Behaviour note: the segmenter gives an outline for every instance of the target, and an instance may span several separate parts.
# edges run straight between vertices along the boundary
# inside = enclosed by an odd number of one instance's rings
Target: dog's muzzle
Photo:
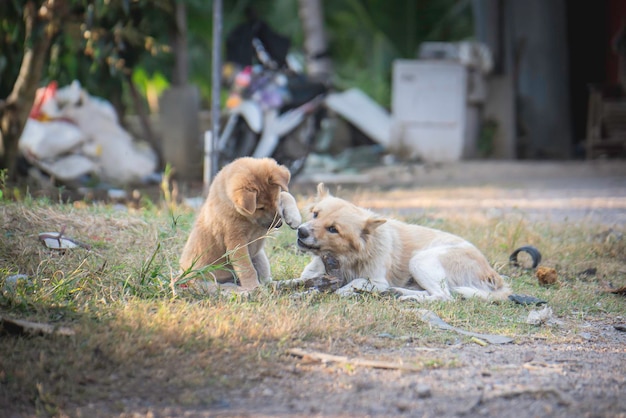
[[[309,237],[310,235],[310,233],[306,228],[301,226],[301,227],[298,228],[298,239],[305,239]]]
[[[310,231],[304,226],[300,226],[297,233],[298,237],[297,241],[297,245],[301,248],[305,250],[319,250],[319,247],[314,245],[309,244],[308,241],[312,240]]]

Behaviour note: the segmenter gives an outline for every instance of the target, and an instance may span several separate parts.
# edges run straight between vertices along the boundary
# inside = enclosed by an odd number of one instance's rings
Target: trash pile
[[[74,81],[71,85],[58,89],[56,81],[38,90],[34,105],[19,142],[19,149],[29,163],[35,166],[54,179],[65,182],[73,181],[84,183],[97,181],[117,185],[142,182],[154,174],[157,167],[157,155],[149,146],[135,143],[130,134],[121,127],[114,109],[108,101],[90,95],[83,89],[78,81]]]

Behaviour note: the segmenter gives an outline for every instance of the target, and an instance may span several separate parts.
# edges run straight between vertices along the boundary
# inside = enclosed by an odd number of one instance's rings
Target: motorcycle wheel
[[[259,137],[248,125],[243,118],[239,117],[230,137],[226,143],[225,147],[220,151],[218,165],[220,169],[224,166],[236,159],[242,157],[251,156],[258,142]]]
[[[318,131],[319,119],[315,113],[305,118],[303,122],[281,139],[272,157],[277,160],[280,164],[284,165],[290,170],[292,178],[301,173],[305,166],[306,160],[313,147],[316,135]]]

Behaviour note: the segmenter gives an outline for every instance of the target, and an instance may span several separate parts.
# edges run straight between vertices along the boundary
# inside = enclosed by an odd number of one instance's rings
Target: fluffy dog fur
[[[296,228],[301,222],[301,217],[294,198],[288,192],[290,173],[288,169],[269,158],[260,159],[245,157],[231,162],[218,173],[211,184],[208,195],[198,214],[180,259],[180,266],[186,273],[210,265],[222,266],[222,268],[212,271],[213,279],[219,283],[234,283],[238,278],[242,290],[251,290],[260,284],[271,281],[270,264],[264,250],[264,241],[267,234],[275,227],[280,226],[282,218],[291,228]]]
[[[400,294],[400,299],[421,301],[428,300],[451,300],[454,293],[466,297],[477,297],[489,300],[504,299],[511,293],[507,285],[478,249],[466,240],[452,234],[429,228],[384,218],[339,198],[331,196],[324,185],[319,183],[317,198],[310,210],[312,219],[298,227],[298,248],[315,255],[296,282],[324,275],[325,271],[321,257],[326,254],[333,256],[339,263],[345,285],[335,292],[344,295],[350,295],[358,291],[390,291]]]

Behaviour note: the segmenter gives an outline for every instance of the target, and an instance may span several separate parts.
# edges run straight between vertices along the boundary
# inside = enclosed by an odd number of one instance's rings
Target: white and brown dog
[[[451,300],[454,293],[466,297],[476,297],[488,300],[505,300],[511,292],[501,276],[491,267],[483,254],[473,245],[464,239],[443,231],[384,218],[344,200],[331,195],[321,182],[317,189],[317,197],[310,209],[311,219],[298,228],[297,244],[299,248],[314,255],[313,260],[306,266],[299,279],[291,280],[289,286],[304,282],[308,279],[322,276],[326,273],[323,257],[330,256],[338,261],[344,285],[335,292],[342,295],[350,295],[360,291],[389,291],[399,294],[401,300]]]

